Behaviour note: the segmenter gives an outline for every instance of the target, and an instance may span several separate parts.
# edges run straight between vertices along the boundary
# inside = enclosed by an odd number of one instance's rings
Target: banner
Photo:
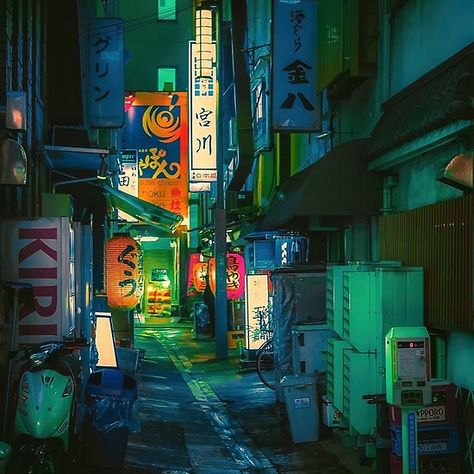
[[[89,68],[89,126],[103,128],[121,128],[124,123],[124,74],[123,51],[123,21],[119,18],[96,18],[91,20],[88,36]]]
[[[121,153],[118,180],[118,189],[131,195],[138,197],[138,165],[137,150],[123,150]],[[137,219],[118,209],[118,218],[121,219],[132,222],[136,222]]]
[[[273,0],[273,48],[272,52],[273,72],[272,121],[273,129],[279,131],[312,131],[319,130],[321,125],[321,112],[320,101],[317,95],[316,72],[316,53],[317,49],[316,38],[316,0],[300,0],[296,2],[290,2],[286,0]]]
[[[138,197],[148,202],[152,203],[183,216],[183,225],[187,225],[188,209],[188,184],[187,162],[188,156],[187,123],[187,92],[176,92],[171,95],[167,92],[136,92],[135,97],[135,102],[126,115],[122,147],[126,149],[136,149],[138,160]]]
[[[217,110],[218,84],[216,78],[216,67],[212,67],[212,78],[198,78],[197,63],[197,55],[198,47],[195,42],[190,42],[189,51],[189,63],[190,119],[190,133],[189,176],[190,182],[207,182],[216,181],[217,177],[216,167],[217,153]],[[213,55],[215,58],[216,47],[213,43]]]

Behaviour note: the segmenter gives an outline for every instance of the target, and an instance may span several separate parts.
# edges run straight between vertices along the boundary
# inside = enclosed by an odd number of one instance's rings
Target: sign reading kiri
[[[314,131],[320,129],[320,108],[317,95],[316,70],[316,0],[273,0],[273,78],[272,121],[273,129],[280,131]]]

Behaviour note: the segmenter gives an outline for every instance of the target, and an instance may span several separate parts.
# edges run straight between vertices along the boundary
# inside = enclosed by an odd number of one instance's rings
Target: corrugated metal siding
[[[405,212],[380,218],[380,258],[390,260],[400,260],[406,265],[423,266],[425,273],[425,323],[429,326],[448,329],[473,330],[472,295],[472,274],[473,270],[472,249],[473,204],[474,196],[470,195],[458,199],[447,201]]]

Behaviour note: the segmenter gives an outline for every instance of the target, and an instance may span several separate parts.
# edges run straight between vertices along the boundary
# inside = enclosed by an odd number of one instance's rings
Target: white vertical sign
[[[217,109],[218,87],[215,64],[213,67],[211,77],[198,77],[198,45],[194,42],[190,42],[189,53],[190,62],[189,67],[189,128],[190,132],[189,167],[189,182],[209,182],[216,181],[217,177],[216,167],[217,157]],[[212,43],[212,53],[214,59],[216,52],[216,44]]]
[[[123,150],[121,155],[118,179],[118,189],[137,198],[139,194],[138,189],[139,184],[138,177],[138,155],[137,150]],[[119,219],[123,219],[127,221],[137,222],[137,219],[124,212],[119,209],[118,214]]]
[[[269,297],[268,274],[251,274],[246,275],[245,296],[245,320],[246,348],[249,350],[257,350],[262,344],[266,340],[272,337],[271,328],[271,317],[269,305]]]

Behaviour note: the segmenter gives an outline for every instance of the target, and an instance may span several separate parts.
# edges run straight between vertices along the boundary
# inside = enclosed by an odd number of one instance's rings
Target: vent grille
[[[349,276],[345,273],[343,276],[342,301],[343,311],[342,309],[343,317],[343,338],[349,341],[350,339],[350,295],[349,280]]]
[[[326,303],[327,323],[330,328],[334,330],[334,303],[333,305],[334,299],[334,269],[329,269],[326,276]]]
[[[326,389],[327,397],[330,402],[334,403],[334,350],[335,352],[334,343],[335,339],[331,338],[328,341],[327,346],[326,361],[327,365],[326,380]]]
[[[344,351],[343,360],[343,411],[345,419],[350,419],[350,357],[348,351]]]

